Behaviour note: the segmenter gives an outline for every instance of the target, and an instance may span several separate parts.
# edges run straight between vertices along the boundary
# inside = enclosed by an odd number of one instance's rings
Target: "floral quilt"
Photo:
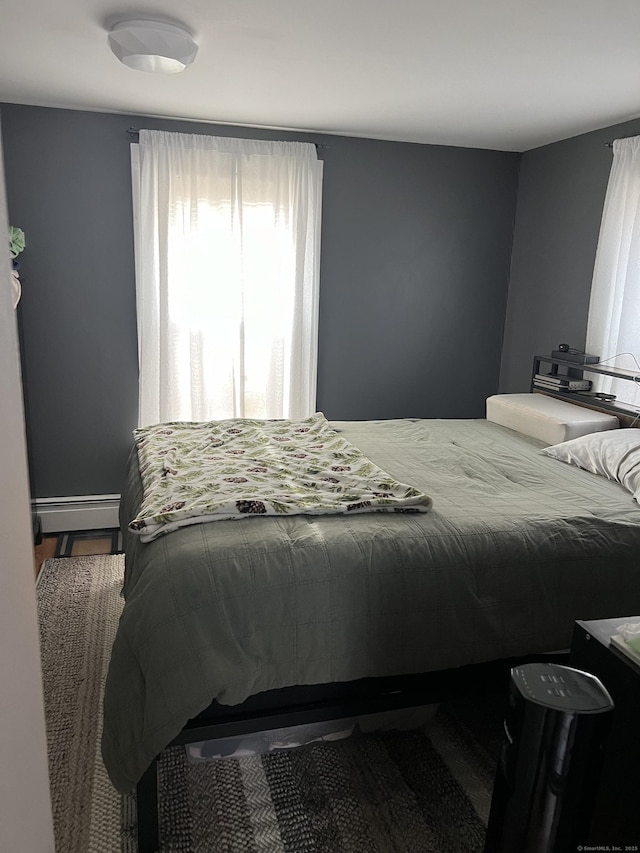
[[[427,512],[432,506],[431,498],[411,486],[399,482],[368,459],[354,446],[332,429],[321,412],[301,421],[236,419],[198,423],[180,422],[160,424],[135,430],[134,435],[143,487],[143,500],[139,513],[128,525],[145,542],[183,526],[217,520],[239,519],[264,515],[337,514],[371,512]]]

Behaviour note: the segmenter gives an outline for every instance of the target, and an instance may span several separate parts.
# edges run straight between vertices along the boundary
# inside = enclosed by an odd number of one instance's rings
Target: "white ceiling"
[[[640,0],[323,0],[181,0],[6,0],[0,0],[0,101],[78,109],[194,119],[228,124],[293,129],[414,142],[520,151],[640,116]],[[161,76],[130,70],[118,62],[108,47],[106,30],[118,20],[146,17],[185,24],[201,48],[194,64],[181,74]]]

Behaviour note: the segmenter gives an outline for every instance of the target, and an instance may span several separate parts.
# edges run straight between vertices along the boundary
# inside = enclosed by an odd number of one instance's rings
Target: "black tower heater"
[[[608,693],[596,676],[568,667],[554,664],[535,663],[512,668],[508,704],[504,722],[504,739],[496,775],[484,853],[566,853],[578,850],[586,841],[600,774],[603,742],[610,725],[614,705]]]

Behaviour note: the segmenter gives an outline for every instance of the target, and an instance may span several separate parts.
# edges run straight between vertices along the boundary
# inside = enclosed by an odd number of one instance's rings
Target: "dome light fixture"
[[[178,25],[146,20],[133,20],[116,24],[108,34],[109,44],[116,57],[125,65],[136,70],[154,73],[176,73],[182,71],[194,61],[198,48],[188,31]]]

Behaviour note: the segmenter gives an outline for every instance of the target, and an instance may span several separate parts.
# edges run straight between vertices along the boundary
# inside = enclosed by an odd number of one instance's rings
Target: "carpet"
[[[182,746],[166,750],[159,765],[161,853],[478,853],[482,851],[499,739],[499,720],[495,713],[482,744],[452,707],[442,706],[431,722],[419,731],[375,733],[254,756],[191,764]],[[108,781],[100,756],[102,691],[111,647],[122,605],[120,595],[124,557],[104,555],[47,560],[37,585],[52,798],[56,849],[71,853],[136,853],[135,796],[120,797]]]

